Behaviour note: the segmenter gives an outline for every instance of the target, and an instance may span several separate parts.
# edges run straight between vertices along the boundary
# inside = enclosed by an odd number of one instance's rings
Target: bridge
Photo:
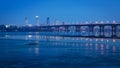
[[[88,32],[89,30],[90,34],[89,36],[75,35],[70,36],[72,35],[60,35],[63,36],[76,37],[84,37],[97,38],[120,38],[120,37],[117,36],[117,31],[119,31],[120,29],[120,24],[114,23],[115,24],[110,23],[112,24],[70,24],[56,25],[51,25],[41,26],[37,26],[40,28],[37,30],[42,31],[56,32],[61,32],[61,28],[60,30],[61,26],[63,28],[62,31],[67,32],[69,32],[71,30],[68,28],[73,27],[74,27],[75,32],[80,32],[81,31],[81,27],[86,26],[88,27]],[[107,26],[111,27],[111,36],[110,37],[106,37],[105,34],[105,27]],[[101,35],[97,36],[94,36],[93,32],[94,34],[94,29],[95,27],[99,27],[99,34]]]
[[[83,37],[98,38],[120,38],[118,35],[120,35],[120,24],[118,23],[93,23],[95,24],[89,23],[91,24],[68,24],[54,25],[46,24],[48,25],[42,25],[38,26],[40,25],[32,26],[7,26],[1,25],[0,28],[0,32],[49,32],[56,33],[54,32],[62,33],[60,32],[67,33],[71,32],[71,28],[73,31],[73,32],[80,33],[78,32],[84,31],[89,32],[89,35],[88,36],[84,36],[80,34],[74,35],[67,35],[66,34],[64,35],[65,34],[61,35],[58,36],[73,37]],[[96,31],[95,28],[96,27],[98,27],[98,30],[97,28],[99,35],[100,36],[95,36],[94,32]],[[105,33],[108,31],[111,36],[109,37],[105,36]],[[109,32],[107,29],[106,31],[106,27],[108,27],[109,25],[110,29]],[[87,26],[87,30],[86,28]]]

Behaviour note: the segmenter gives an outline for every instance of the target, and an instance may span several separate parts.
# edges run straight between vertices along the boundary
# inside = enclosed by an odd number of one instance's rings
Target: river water
[[[1,32],[0,35],[0,68],[120,68],[120,40],[118,39],[106,39],[98,38],[88,38],[76,37],[78,38],[70,37],[66,37],[52,36],[51,37],[49,33],[30,32],[29,32]]]

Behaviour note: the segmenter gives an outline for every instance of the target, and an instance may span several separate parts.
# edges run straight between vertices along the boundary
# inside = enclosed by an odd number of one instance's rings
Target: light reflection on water
[[[86,38],[75,38],[65,37],[51,36],[47,36],[39,35],[39,33],[37,32],[33,35],[32,33],[25,35],[8,35],[7,37],[1,38],[0,39],[0,43],[3,45],[0,45],[0,53],[4,55],[1,55],[0,58],[0,67],[20,67],[21,65],[21,68],[24,67],[30,67],[34,68],[39,67],[43,67],[50,68],[48,67],[57,68],[71,68],[78,67],[76,68],[83,67],[88,67],[86,68],[93,67],[95,68],[100,67],[104,68],[111,67],[120,67],[120,61],[119,56],[120,58],[120,52],[119,39],[102,39],[92,38],[94,39]]]

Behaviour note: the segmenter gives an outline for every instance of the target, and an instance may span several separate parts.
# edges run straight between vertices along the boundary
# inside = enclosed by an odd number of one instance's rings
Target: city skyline
[[[39,16],[39,23],[41,24],[46,22],[46,18],[49,17],[50,17],[50,22],[55,22],[55,20],[58,20],[62,22],[80,22],[93,21],[91,22],[100,21],[110,21],[114,20],[116,21],[120,21],[120,10],[119,5],[120,7],[120,1],[116,0],[109,0],[111,1],[105,0],[74,0],[75,1],[71,0],[34,0],[36,1],[30,0],[1,0],[0,3],[0,9],[1,7],[0,15],[1,13],[0,20],[0,24],[19,24],[25,24],[24,19],[26,16],[28,19],[28,23],[35,24],[36,21],[35,16]]]

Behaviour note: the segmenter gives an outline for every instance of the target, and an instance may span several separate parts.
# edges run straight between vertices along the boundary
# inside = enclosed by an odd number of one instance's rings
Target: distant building
[[[28,26],[28,19],[29,18],[25,17],[25,25]]]
[[[46,20],[46,25],[50,25],[50,18],[48,16]]]
[[[36,20],[36,26],[39,26],[39,16],[35,16]]]

